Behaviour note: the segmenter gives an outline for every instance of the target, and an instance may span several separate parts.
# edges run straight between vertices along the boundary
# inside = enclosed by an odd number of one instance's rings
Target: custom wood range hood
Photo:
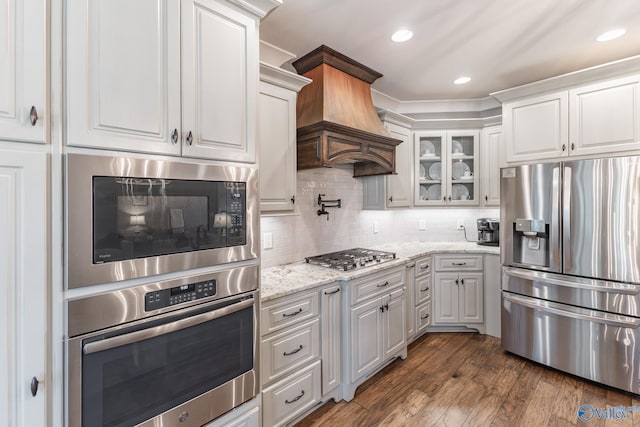
[[[298,73],[314,80],[300,91],[297,103],[297,165],[298,170],[332,166],[336,164],[354,163],[354,177],[388,174],[395,173],[395,147],[403,141],[391,137],[382,124],[373,105],[370,86],[381,74],[326,46],[323,45],[292,63]]]

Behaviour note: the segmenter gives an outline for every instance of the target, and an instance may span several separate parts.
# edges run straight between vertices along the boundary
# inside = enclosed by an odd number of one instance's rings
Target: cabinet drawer
[[[318,295],[316,291],[304,294],[296,294],[278,299],[267,303],[261,307],[261,336],[265,336],[287,326],[295,324],[311,318],[318,315],[319,311]]]
[[[313,359],[319,357],[320,351],[319,324],[320,320],[317,317],[315,320],[293,328],[289,328],[277,334],[264,339],[261,344],[262,376],[262,383],[267,384],[282,375],[291,372],[296,368]]]
[[[372,275],[359,279],[353,280],[351,283],[351,304],[353,305],[361,302],[371,297],[383,294],[393,288],[404,284],[404,277],[405,267],[399,268]]]
[[[454,254],[450,255],[435,255],[435,267],[436,271],[455,271],[478,270],[482,270],[483,266],[483,255],[463,255]]]
[[[422,258],[416,261],[415,271],[415,275],[416,277],[420,277],[430,273],[432,269],[432,261],[431,257],[426,257],[428,258]]]
[[[422,303],[431,297],[432,291],[432,287],[431,274],[425,276],[417,278],[415,282],[415,304],[418,305]]]
[[[423,333],[431,324],[432,317],[431,314],[431,299],[416,308],[416,335]]]
[[[320,361],[317,361],[298,373],[290,376],[268,388],[263,391],[263,408],[264,414],[263,425],[276,427],[284,425],[289,421],[293,420],[301,415],[314,406],[320,399],[320,375],[321,371],[320,366]]]

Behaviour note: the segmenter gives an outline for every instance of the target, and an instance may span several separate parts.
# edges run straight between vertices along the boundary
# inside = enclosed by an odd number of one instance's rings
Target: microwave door
[[[612,158],[574,161],[564,163],[563,230],[564,273],[574,275],[616,281],[640,283],[640,272],[638,262],[640,258],[640,172],[640,157]]]
[[[501,252],[503,264],[553,272],[561,272],[561,236],[560,231],[561,191],[561,171],[559,162],[558,163],[534,164],[503,168],[501,172],[501,201]]]

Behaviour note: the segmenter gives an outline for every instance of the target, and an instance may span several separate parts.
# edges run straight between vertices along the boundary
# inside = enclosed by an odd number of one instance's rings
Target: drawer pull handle
[[[290,404],[295,402],[299,400],[303,397],[305,393],[304,390],[302,390],[300,395],[299,395],[291,400],[285,400],[286,405],[287,404]]]
[[[424,289],[420,289],[421,292],[425,292],[429,290],[431,288],[427,287]]]
[[[421,320],[424,320],[430,317],[431,316],[427,313],[425,316],[421,317]]]
[[[389,282],[387,280],[385,283],[377,285],[378,288],[387,286],[388,284],[389,286]]]
[[[340,292],[340,288],[337,289],[333,291],[325,291],[324,294],[327,295],[335,294],[339,292]]]
[[[296,349],[290,352],[283,352],[283,356],[289,356],[297,353],[303,349],[303,345],[298,345],[300,346]]]
[[[295,316],[303,312],[302,308],[299,308],[298,310],[292,313],[283,313],[283,317],[288,317]]]
[[[425,265],[420,267],[422,268],[420,269],[424,270],[429,268],[429,265]]]
[[[463,266],[467,264],[466,262],[459,263],[453,262],[452,261],[452,265],[459,266]]]

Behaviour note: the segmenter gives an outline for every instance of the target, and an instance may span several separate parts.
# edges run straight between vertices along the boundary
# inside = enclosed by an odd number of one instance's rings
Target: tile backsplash
[[[297,211],[295,215],[261,216],[261,233],[272,233],[272,249],[263,249],[261,253],[262,268],[299,261],[309,256],[356,247],[368,247],[390,242],[413,241],[465,241],[464,232],[456,230],[457,220],[462,219],[467,230],[467,236],[471,241],[477,238],[476,221],[477,217],[499,217],[499,209],[479,208],[418,208],[381,211],[363,211],[363,187],[361,179],[353,178],[353,167],[348,165],[338,167],[306,170],[297,173],[297,192],[296,199]],[[329,215],[318,216],[317,194],[325,194],[324,199],[342,199],[342,208],[327,208]],[[425,230],[418,230],[421,219],[425,221]]]

